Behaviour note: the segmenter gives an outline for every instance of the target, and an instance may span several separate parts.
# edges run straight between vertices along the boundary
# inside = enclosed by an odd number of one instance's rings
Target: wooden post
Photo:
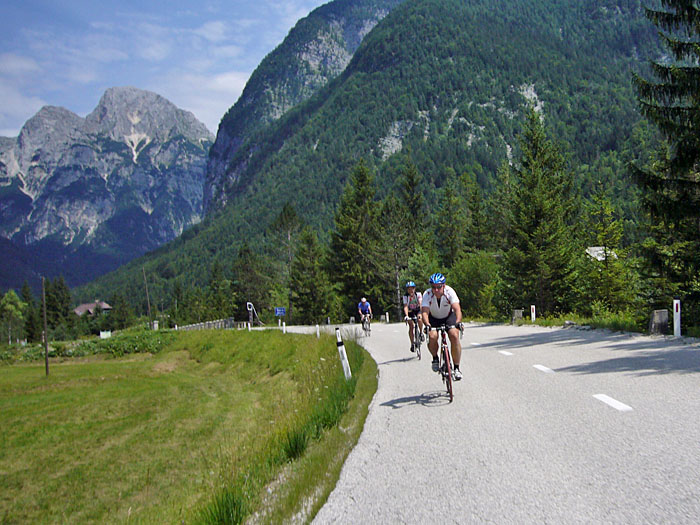
[[[42,294],[43,316],[43,334],[45,350],[45,372],[47,377],[49,374],[48,348],[47,316],[46,308],[45,287],[45,280],[42,275]]]

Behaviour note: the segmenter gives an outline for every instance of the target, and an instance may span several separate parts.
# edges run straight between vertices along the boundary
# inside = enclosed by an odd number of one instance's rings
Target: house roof
[[[85,303],[80,305],[74,309],[74,313],[79,316],[81,316],[87,313],[90,315],[94,315],[98,308],[103,311],[107,311],[113,309],[107,302],[97,300],[90,303]]]

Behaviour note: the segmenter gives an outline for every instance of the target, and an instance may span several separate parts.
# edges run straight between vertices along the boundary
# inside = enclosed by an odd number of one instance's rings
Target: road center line
[[[620,411],[632,411],[633,408],[610,397],[604,394],[596,394],[598,395],[593,395],[593,397],[606,404]]]
[[[533,365],[534,368],[541,371],[545,373],[552,374],[555,372],[551,369],[539,364],[535,364],[537,365]]]
[[[481,343],[475,342],[471,342],[473,343],[469,343],[473,346],[481,346]]]
[[[513,354],[507,351],[499,351],[499,353],[505,356],[512,356]]]

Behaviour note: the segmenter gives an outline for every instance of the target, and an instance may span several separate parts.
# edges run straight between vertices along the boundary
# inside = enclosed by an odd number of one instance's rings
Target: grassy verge
[[[106,352],[52,363],[50,377],[44,377],[42,362],[0,367],[0,523],[53,522],[238,522],[246,518],[276,521],[276,516],[296,514],[302,509],[309,516],[331,490],[345,456],[359,436],[367,406],[377,385],[371,359],[350,342],[347,348],[355,374],[352,382],[344,381],[333,336],[316,337],[270,332],[201,332],[175,333],[153,353],[136,353]]]

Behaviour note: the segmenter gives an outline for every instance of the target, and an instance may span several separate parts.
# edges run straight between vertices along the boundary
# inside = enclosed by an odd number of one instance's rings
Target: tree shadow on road
[[[567,372],[577,374],[591,374],[628,372],[643,376],[674,373],[683,374],[700,373],[700,350],[693,340],[679,340],[666,337],[654,337],[635,334],[597,330],[590,331],[582,330],[561,329],[536,333],[505,337],[480,345],[478,349],[509,349],[514,351],[546,345],[576,352],[579,356],[584,355],[588,345],[609,350],[614,353],[623,355],[555,369],[558,372]]]
[[[688,347],[686,348],[666,348],[653,351],[637,351],[632,355],[597,361],[556,369],[554,371],[577,374],[592,374],[625,372],[634,373],[639,376],[661,375],[674,373],[681,374],[689,374],[700,373],[700,349]]]
[[[407,406],[418,405],[429,407],[436,407],[450,404],[449,398],[444,390],[427,392],[418,395],[398,398],[384,402],[379,406],[388,406],[394,409],[399,409]]]

